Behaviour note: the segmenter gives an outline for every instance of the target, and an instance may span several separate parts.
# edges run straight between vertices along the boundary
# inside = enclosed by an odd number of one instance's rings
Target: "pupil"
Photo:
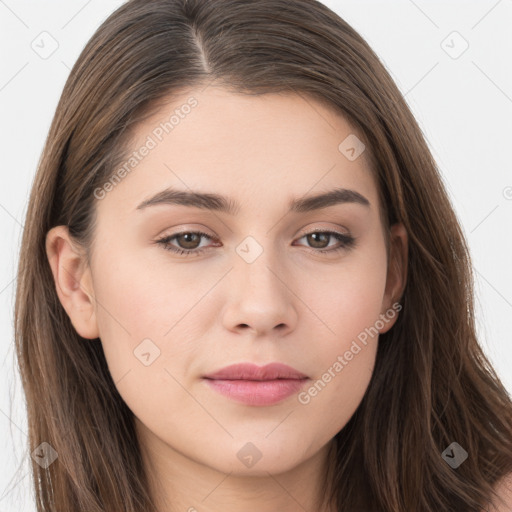
[[[322,244],[320,239],[320,245],[321,246],[315,246],[315,244],[319,242],[318,238],[319,239],[324,238],[324,242],[328,239],[330,235],[325,233],[313,233],[307,236],[313,237],[312,238],[314,247],[319,247],[324,248],[326,244]]]
[[[185,248],[195,248],[193,247],[194,243],[193,238],[199,236],[193,233],[187,233],[181,236],[181,238],[186,240],[185,241]],[[192,247],[188,247],[186,244],[192,244]]]

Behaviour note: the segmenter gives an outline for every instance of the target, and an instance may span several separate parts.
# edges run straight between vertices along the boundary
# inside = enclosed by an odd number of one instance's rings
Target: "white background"
[[[482,345],[508,389],[512,393],[512,338],[510,331],[512,312],[512,168],[510,156],[512,119],[512,0],[449,1],[403,0],[329,0],[324,2],[357,30],[377,53],[399,86],[420,124],[443,174],[448,190],[469,242],[474,262],[477,297],[477,316]],[[0,252],[0,312],[3,331],[0,340],[0,451],[3,462],[0,469],[0,512],[35,512],[30,483],[24,400],[14,363],[13,336],[13,311],[18,251],[30,187],[47,132],[65,81],[82,48],[102,21],[123,2],[114,0],[64,1],[34,1],[0,0],[0,120],[1,161],[0,212],[1,247]],[[51,37],[59,46],[50,57],[43,59],[31,47],[38,44],[51,49]],[[13,474],[21,461],[23,466],[18,474]],[[467,50],[455,59],[464,46],[469,43]]]

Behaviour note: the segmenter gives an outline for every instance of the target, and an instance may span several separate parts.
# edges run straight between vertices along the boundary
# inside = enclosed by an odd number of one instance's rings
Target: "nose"
[[[282,336],[294,329],[297,322],[297,298],[293,292],[293,283],[289,282],[291,278],[284,270],[282,262],[278,261],[275,252],[265,248],[253,262],[235,253],[233,260],[233,267],[224,284],[226,292],[226,298],[222,321],[225,328],[231,331],[236,331],[240,333],[251,331],[254,336]]]

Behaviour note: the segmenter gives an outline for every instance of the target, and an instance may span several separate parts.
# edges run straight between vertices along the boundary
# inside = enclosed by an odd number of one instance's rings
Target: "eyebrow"
[[[137,206],[136,210],[141,210],[150,206],[166,204],[171,205],[179,205],[227,213],[230,215],[236,215],[240,209],[240,204],[230,198],[214,193],[204,193],[192,191],[184,191],[171,188],[167,188],[141,203]],[[337,204],[352,203],[370,207],[370,201],[358,192],[353,190],[342,188],[337,188],[327,192],[305,197],[294,199],[289,203],[289,212],[304,213],[329,207]]]

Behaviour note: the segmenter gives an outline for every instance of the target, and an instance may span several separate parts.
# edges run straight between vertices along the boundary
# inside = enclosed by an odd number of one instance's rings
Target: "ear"
[[[381,313],[386,315],[388,319],[383,329],[379,329],[380,334],[387,332],[394,324],[398,316],[396,308],[396,304],[401,298],[405,288],[407,277],[408,251],[408,238],[406,228],[400,223],[396,223],[390,227],[389,252],[388,267],[385,290],[383,298],[383,304]],[[393,311],[393,316],[391,317],[390,311]]]
[[[91,339],[99,338],[99,334],[96,320],[91,272],[86,263],[85,255],[70,237],[67,226],[57,226],[48,231],[46,238],[46,251],[53,275],[59,300],[66,311],[77,333],[84,338]]]

